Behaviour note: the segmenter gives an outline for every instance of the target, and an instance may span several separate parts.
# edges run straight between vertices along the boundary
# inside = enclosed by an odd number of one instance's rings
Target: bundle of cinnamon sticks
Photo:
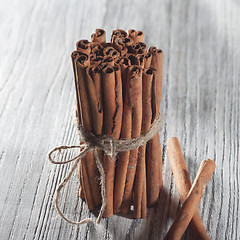
[[[152,47],[147,51],[147,45],[143,41],[143,32],[130,29],[128,33],[120,29],[113,31],[110,42],[106,44],[106,32],[102,29],[97,29],[91,37],[91,41],[81,40],[76,43],[76,50],[71,54],[74,73],[76,92],[76,112],[79,123],[88,131],[97,136],[111,136],[115,139],[132,139],[149,131],[151,125],[159,115],[162,87],[162,50]],[[152,208],[158,201],[160,192],[162,188],[162,157],[159,134],[156,134],[154,138],[137,149],[119,153],[115,160],[98,150],[98,156],[104,168],[106,179],[105,187],[106,195],[106,206],[103,216],[109,217],[116,213],[128,213],[133,205],[134,218],[142,218],[146,217],[147,206]],[[102,201],[100,192],[99,173],[92,152],[88,152],[79,164],[78,173],[80,184],[80,197],[85,200],[90,210],[95,209]]]

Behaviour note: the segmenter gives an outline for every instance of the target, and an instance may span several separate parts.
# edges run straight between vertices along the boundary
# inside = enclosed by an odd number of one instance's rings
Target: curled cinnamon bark
[[[130,105],[132,108],[132,125],[131,138],[135,138],[139,136],[141,132],[142,120],[142,69],[138,66],[132,66],[130,67],[129,68],[129,101]],[[123,198],[122,203],[122,213],[127,213],[130,209],[130,208],[132,201],[132,197],[133,185],[135,177],[136,168],[138,155],[138,148],[136,149],[130,151],[130,152],[128,164],[127,169],[126,179]]]
[[[102,86],[101,79],[101,68],[98,66],[91,66],[86,69],[87,83],[88,90],[89,96],[89,100],[91,108],[92,114],[93,126],[94,134],[99,135],[103,134],[102,133],[103,119],[103,113],[102,102],[101,98],[102,98],[101,90]]]
[[[90,56],[90,61],[91,65],[101,65],[101,64],[103,61],[104,57],[96,55],[97,54],[91,53]]]
[[[84,199],[85,201],[84,188],[83,183],[83,179],[82,175],[83,177],[82,167],[82,163],[79,163],[77,176],[80,182],[79,195],[83,201]]]
[[[76,47],[77,51],[81,51],[81,52],[86,54],[89,55],[91,51],[90,42],[87,40],[81,40],[76,43]]]
[[[120,68],[119,66],[112,67],[108,66],[103,69],[103,77],[104,107],[104,133],[106,136],[111,135],[116,139],[119,139],[120,135],[121,128],[122,114],[122,88]],[[106,176],[106,183],[105,187],[106,193],[106,206],[104,214],[105,217],[110,217],[113,213],[113,196],[114,188],[115,166],[115,160],[111,158],[104,154],[104,168]]]
[[[168,153],[171,166],[175,179],[175,181],[178,191],[181,203],[183,204],[191,188],[191,183],[188,172],[187,168],[183,155],[180,144],[177,138],[173,137],[169,139],[168,138],[167,145]],[[197,239],[202,239],[209,240],[210,238],[205,228],[199,213],[198,209],[197,209],[192,219],[190,224],[194,231]]]
[[[114,59],[118,58],[120,55],[120,54],[114,47],[110,46],[106,47],[103,49],[103,55],[105,56],[112,57]]]
[[[129,29],[128,32],[128,37],[133,39],[133,44],[137,43],[138,42],[143,42],[143,37],[144,35],[142,31],[137,31],[133,29]]]
[[[144,68],[146,68],[150,67],[152,58],[152,54],[149,52],[145,54],[145,64]]]
[[[154,138],[148,142],[147,147],[147,187],[148,185],[147,191],[147,195],[148,207],[152,207],[156,205],[158,201],[160,192],[163,186],[162,175],[162,155],[160,143],[160,138],[158,133]],[[154,78],[153,79],[152,106],[152,123],[160,113],[160,105],[162,90],[162,51],[152,47],[149,51],[150,51],[152,55],[151,66],[156,69]]]
[[[101,55],[102,53],[102,48],[103,48],[101,44],[96,42],[90,42],[91,53],[96,55],[97,56]]]
[[[131,66],[131,61],[125,56],[123,57],[122,57],[119,63],[121,68],[122,84],[123,100],[124,102],[125,94],[126,81],[127,77],[128,67]]]
[[[115,63],[114,59],[110,56],[105,56],[103,59],[102,63],[104,64],[103,67],[103,68],[108,67],[114,67]]]
[[[118,30],[114,30],[112,33],[111,39],[111,43],[115,43],[113,42],[118,38],[127,37],[127,33],[123,30],[121,29],[116,29]]]
[[[136,55],[136,56],[139,61],[139,65],[143,70],[145,65],[146,59],[144,54],[140,54]]]
[[[131,53],[136,54],[146,54],[147,52],[147,48],[145,43],[141,42],[139,42],[135,43],[134,45],[132,45],[130,49]]]
[[[87,78],[86,77],[86,69],[88,65],[89,67],[90,61],[88,55],[82,53],[75,61],[77,73],[77,79],[79,91],[80,103],[80,110],[82,122],[83,127],[89,131],[93,131],[93,124],[92,115],[89,98]],[[100,204],[100,197],[99,186],[97,181],[98,175],[98,171],[94,160],[93,153],[89,151],[83,159],[82,162],[83,181],[85,198],[90,210],[94,209],[96,205]]]
[[[95,33],[91,35],[91,38],[92,42],[103,43],[107,42],[106,41],[106,32],[102,29],[96,29]]]
[[[145,218],[146,216],[146,210],[147,206],[146,197],[146,167],[145,162],[146,144],[142,145],[144,146],[139,147],[139,151],[137,163],[137,167],[134,188],[134,217],[137,218]],[[142,128],[141,133],[144,134],[148,132],[151,126],[152,114],[151,98],[152,94],[152,82],[154,70],[153,68],[149,68],[144,71],[143,70],[142,83],[142,105],[143,103],[142,110]]]
[[[130,60],[130,64],[131,66],[135,65],[140,66],[140,62],[137,56],[133,54],[130,53],[126,55],[126,58]]]
[[[209,159],[208,160],[202,161],[196,177],[192,186],[187,196],[187,197],[178,213],[172,225],[164,239],[167,240],[167,239],[172,240],[177,240],[181,239],[181,238],[189,224],[191,220],[196,212],[199,203],[207,185],[214,171],[216,166],[215,162]]]
[[[118,163],[116,167],[116,176],[115,180],[114,197],[114,213],[117,213],[121,211],[121,207],[123,198],[124,191],[127,172],[128,164],[129,157],[130,151],[127,151],[119,153],[118,159]],[[124,95],[124,99],[123,112],[122,121],[121,138],[124,139],[130,139],[131,137],[132,125],[132,106],[130,100],[130,82],[132,75],[130,70],[129,72],[129,67],[127,68],[126,69],[126,82]]]
[[[132,39],[128,38],[119,38],[115,39],[114,43],[114,47],[115,47],[117,51],[119,51],[121,56],[123,56],[127,54],[128,52],[128,47],[132,45],[133,42]]]
[[[162,93],[162,69],[163,53],[161,49],[157,49],[156,47],[150,47],[149,51],[152,55],[151,66],[152,67],[156,69],[156,79],[155,83],[156,87],[153,93],[154,101],[153,118],[155,118],[159,113],[161,99]]]

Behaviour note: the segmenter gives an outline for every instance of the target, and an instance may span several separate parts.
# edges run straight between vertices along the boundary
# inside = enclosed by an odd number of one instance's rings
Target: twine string
[[[67,175],[58,186],[57,189],[55,199],[55,206],[58,213],[63,219],[69,223],[77,225],[84,224],[92,222],[92,218],[86,218],[78,222],[71,220],[64,215],[59,206],[59,202],[60,196],[61,191],[70,179],[74,171],[77,167],[79,163],[86,154],[88,152],[93,151],[95,161],[100,174],[100,184],[102,203],[96,222],[98,224],[100,223],[106,206],[106,192],[105,185],[106,179],[104,169],[102,164],[98,156],[98,150],[103,150],[105,154],[111,158],[116,159],[116,155],[120,152],[129,151],[137,148],[143,145],[153,138],[157,133],[160,129],[161,125],[160,115],[153,123],[150,129],[146,134],[142,134],[138,137],[133,139],[123,140],[125,139],[116,140],[111,136],[96,136],[86,130],[81,126],[78,126],[78,130],[80,138],[81,143],[78,145],[67,146],[65,145],[54,148],[48,155],[50,162],[54,164],[67,164],[71,162],[75,161],[73,165]],[[60,152],[67,149],[80,149],[80,153],[76,156],[68,160],[64,161],[55,161],[52,155],[56,152]]]

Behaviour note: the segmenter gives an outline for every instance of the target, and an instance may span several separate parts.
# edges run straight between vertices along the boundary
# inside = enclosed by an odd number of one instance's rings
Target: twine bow
[[[102,205],[97,218],[96,223],[99,224],[101,220],[106,207],[105,186],[105,174],[103,166],[98,156],[98,150],[102,150],[105,154],[115,160],[117,153],[121,152],[128,151],[138,148],[146,143],[155,136],[160,129],[161,125],[160,115],[153,123],[150,129],[146,134],[142,134],[138,137],[133,139],[123,140],[116,140],[111,136],[97,136],[85,130],[82,126],[78,126],[78,129],[80,137],[80,144],[71,146],[60,146],[55,148],[50,152],[48,156],[51,163],[56,164],[66,164],[75,161],[73,165],[67,175],[58,186],[56,191],[55,202],[55,206],[57,211],[62,218],[69,223],[78,225],[87,223],[92,222],[92,219],[86,218],[78,222],[73,221],[66,217],[59,207],[59,203],[60,193],[63,188],[67,183],[71,177],[74,171],[77,167],[82,158],[89,152],[93,151],[96,164],[100,174],[100,183],[101,191]],[[75,157],[65,161],[61,162],[53,160],[52,154],[56,152],[60,152],[66,149],[80,149],[80,153]]]

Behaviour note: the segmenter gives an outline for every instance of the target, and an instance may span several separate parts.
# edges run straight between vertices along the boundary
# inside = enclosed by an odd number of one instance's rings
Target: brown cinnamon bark
[[[117,213],[121,211],[121,208],[124,191],[127,172],[129,157],[130,151],[127,151],[119,153],[118,159],[118,163],[116,167],[115,187],[114,190],[114,213]],[[130,85],[131,77],[133,77],[133,73],[129,70],[130,67],[125,68],[124,64],[122,64],[122,67],[127,70],[126,73],[126,82],[124,96],[123,114],[122,121],[121,138],[124,139],[130,139],[131,137],[132,125],[132,105],[130,101]],[[131,60],[125,58],[128,60],[127,62]]]
[[[115,63],[114,59],[110,56],[105,56],[103,59],[102,63],[104,64],[103,67],[107,66],[114,67]]]
[[[106,46],[108,47],[104,47],[103,51],[103,55],[105,56],[112,57],[114,59],[118,58],[120,55],[120,54],[115,48],[111,46]]]
[[[90,42],[87,40],[81,40],[76,43],[76,47],[77,51],[81,51],[81,52],[86,54],[89,55],[91,51]]]
[[[122,56],[125,56],[128,52],[128,46],[131,46],[133,42],[132,39],[128,38],[117,38],[116,40],[115,38],[114,45],[115,49],[120,52],[121,57]]]
[[[127,33],[123,30],[121,29],[116,29],[118,30],[114,30],[112,33],[111,39],[111,43],[115,43],[113,42],[118,38],[127,37]]]
[[[188,172],[186,163],[184,159],[180,144],[177,138],[173,137],[167,140],[167,148],[170,161],[172,170],[175,178],[175,182],[177,187],[181,203],[183,204],[191,188],[191,183],[190,178]],[[199,213],[198,209],[197,209],[192,219],[190,224],[194,231],[196,238],[199,239],[210,240],[210,237],[209,237]]]
[[[144,54],[140,54],[136,55],[136,56],[139,61],[139,65],[143,70],[145,65],[146,59]]]
[[[137,164],[136,174],[134,186],[134,217],[137,218],[145,218],[146,216],[146,210],[147,206],[146,197],[146,167],[145,162],[146,144],[140,146],[139,149]],[[151,126],[152,114],[151,98],[152,96],[152,82],[154,70],[151,68],[149,68],[144,71],[143,70],[142,83],[142,105],[143,103],[142,110],[142,128],[141,132],[142,134],[146,134],[149,130]]]
[[[128,67],[131,66],[131,62],[125,55],[120,61],[121,70],[122,82],[122,87],[123,97],[123,101],[124,103],[125,95],[126,79],[127,79]]]
[[[102,45],[100,43],[94,42],[90,42],[91,53],[93,53],[97,56],[101,55],[102,51]]]
[[[141,42],[136,42],[138,43],[133,44],[130,48],[131,53],[138,55],[139,54],[146,54],[147,52],[147,48],[145,43]]]
[[[93,129],[92,113],[91,111],[89,97],[87,82],[86,75],[86,69],[90,62],[88,57],[86,54],[82,54],[75,60],[77,73],[77,78],[79,91],[80,103],[80,110],[82,122],[83,127],[87,130],[91,132]],[[100,203],[100,196],[98,183],[96,179],[98,178],[98,171],[94,160],[93,153],[89,152],[85,156],[82,161],[83,181],[84,194],[88,205],[90,210]],[[90,187],[88,184],[89,181]],[[89,190],[90,188],[90,194]]]
[[[215,162],[209,159],[208,160],[202,161],[196,177],[192,186],[187,196],[187,197],[178,213],[172,225],[164,239],[167,240],[167,239],[172,240],[177,240],[181,239],[181,238],[189,224],[191,220],[196,212],[199,203],[207,185],[214,171],[216,166]]]
[[[147,147],[147,197],[148,207],[152,207],[156,205],[158,201],[160,192],[163,186],[162,175],[162,156],[159,133],[154,138],[148,142]],[[160,105],[162,90],[162,51],[155,48],[150,48],[149,52],[150,51],[152,55],[151,66],[156,69],[154,78],[153,79],[152,107],[152,122],[157,118],[160,112]]]
[[[83,176],[82,168],[82,164],[80,161],[78,168],[78,178],[80,182],[79,195],[83,201],[84,199],[85,201],[84,189],[83,185],[83,181],[82,174]]]
[[[123,107],[122,100],[122,87],[120,67],[117,65],[113,67],[108,66],[103,69],[103,77],[104,107],[104,133],[106,136],[111,135],[116,139],[119,139],[120,135],[122,118],[122,111]],[[106,191],[106,207],[103,216],[108,217],[113,216],[113,196],[114,188],[115,166],[115,159],[111,158],[104,154],[104,168],[106,176],[106,183],[105,187]]]
[[[140,66],[140,62],[137,56],[133,54],[129,53],[125,56],[125,57],[130,60],[130,64],[131,66],[135,65]]]
[[[149,52],[145,54],[145,60],[146,58],[145,63],[144,69],[145,68],[147,68],[151,66],[152,54]]]
[[[129,68],[130,75],[129,86],[129,98],[130,104],[132,107],[132,125],[131,138],[135,138],[139,136],[141,132],[142,120],[142,69],[138,66],[132,66],[130,67]],[[122,213],[127,213],[130,209],[131,204],[132,202],[132,198],[133,186],[135,177],[136,169],[138,154],[138,148],[135,149],[130,151],[129,159],[127,169],[126,179],[123,198],[122,203]]]
[[[79,122],[79,124],[81,124],[81,120],[80,105],[79,89],[78,84],[76,69],[75,65],[75,59],[76,59],[82,54],[78,51],[75,51],[71,53],[72,63],[74,75],[74,79],[76,92],[76,116]],[[85,199],[83,185],[83,181],[81,177],[80,177],[82,173],[81,167],[82,163],[80,162],[78,166],[78,175],[77,173],[80,182],[79,195],[82,199]]]
[[[96,29],[95,33],[91,35],[91,38],[92,42],[103,43],[107,42],[106,41],[106,32],[102,29]]]
[[[93,127],[94,131],[92,132],[97,135],[102,135],[103,117],[102,97],[101,90],[102,92],[101,73],[101,68],[98,66],[91,66],[86,69],[87,83],[88,90],[89,96],[89,100],[91,108],[92,113]]]
[[[137,31],[133,29],[129,29],[128,32],[128,37],[133,39],[133,44],[137,43],[138,42],[143,42],[143,37],[144,35],[142,31]]]

